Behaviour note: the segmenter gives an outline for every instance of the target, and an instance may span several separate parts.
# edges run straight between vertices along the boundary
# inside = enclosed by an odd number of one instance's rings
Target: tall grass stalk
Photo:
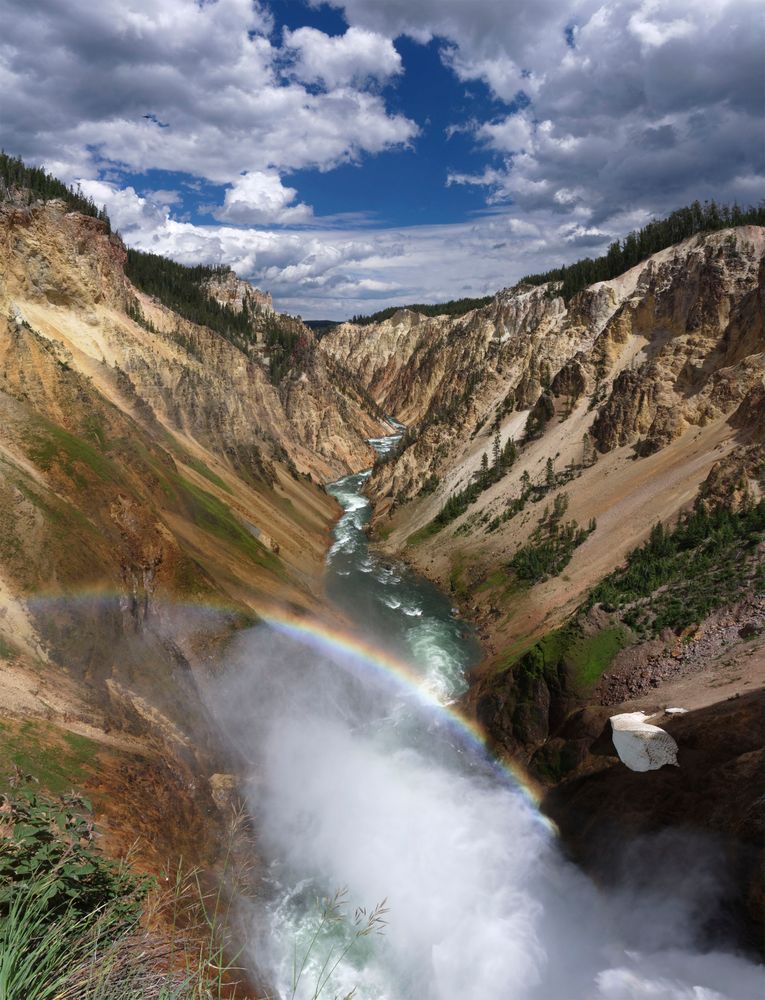
[[[195,949],[179,933],[170,938],[135,929],[114,934],[114,918],[107,904],[98,912],[82,916],[69,909],[51,920],[47,910],[46,894],[50,888],[48,880],[21,885],[7,912],[0,920],[0,1000],[167,1000],[217,1000],[224,995],[224,977],[229,967],[223,960],[223,946],[217,941]],[[212,954],[218,959],[214,967],[209,959]],[[180,955],[185,967],[178,969]]]
[[[350,922],[351,936],[343,945],[330,944],[312,987],[309,1000],[320,1000],[331,983],[333,975],[356,943],[361,939],[375,933],[382,934],[386,925],[387,900],[382,900],[371,912],[361,907],[356,909]],[[310,961],[316,954],[323,933],[332,927],[346,922],[345,905],[347,901],[347,889],[339,889],[332,897],[321,900],[319,918],[314,933],[300,959],[295,945],[290,1000],[296,1000],[298,991],[305,979]],[[341,1000],[351,1000],[357,994],[354,986]]]

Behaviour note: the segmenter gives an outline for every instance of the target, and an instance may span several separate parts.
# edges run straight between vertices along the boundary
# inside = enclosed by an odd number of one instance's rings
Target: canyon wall
[[[269,374],[267,345],[253,328],[250,351],[184,318],[132,286],[125,275],[126,248],[99,220],[69,212],[63,202],[0,204],[0,696],[11,721],[0,746],[0,763],[8,769],[25,732],[34,733],[28,766],[80,738],[89,748],[81,781],[95,785],[97,807],[112,811],[111,835],[131,835],[127,802],[137,797],[158,802],[158,809],[145,811],[143,847],[156,863],[172,834],[192,850],[189,816],[196,814],[199,846],[216,837],[212,793],[206,778],[222,769],[199,694],[231,636],[266,607],[309,612],[321,608],[324,553],[337,507],[319,484],[372,464],[368,437],[382,432],[375,408],[347,374],[339,377],[337,363],[316,350],[312,333],[297,320],[288,320],[302,339],[302,364],[274,383]],[[274,316],[269,299],[229,274],[211,292],[227,304],[248,302],[254,326]],[[163,815],[178,818],[163,827]]]
[[[758,493],[755,407],[763,392],[765,338],[763,320],[765,234],[757,226],[695,237],[663,251],[612,281],[598,283],[565,304],[551,285],[502,290],[491,305],[457,318],[427,318],[403,310],[383,323],[357,327],[345,323],[321,341],[320,350],[339,360],[362,381],[381,407],[412,426],[396,460],[377,466],[369,487],[376,506],[375,524],[382,547],[403,552],[411,563],[452,590],[484,624],[490,650],[529,640],[568,614],[591,585],[615,567],[657,520],[668,520],[691,502],[706,479],[746,477],[749,490]],[[567,493],[567,516],[584,525],[594,516],[598,527],[575,553],[565,580],[552,580],[503,602],[492,580],[538,524],[540,509],[531,501],[515,514],[512,504],[523,492],[527,482],[552,506],[560,493]],[[519,448],[516,461],[441,531],[432,524],[449,497],[467,488],[480,476],[483,454],[492,467],[496,441],[503,450],[511,437]]]
[[[653,256],[614,280],[597,283],[564,303],[555,284],[503,290],[490,305],[458,317],[426,317],[402,310],[381,324],[341,325],[319,345],[353,372],[384,409],[409,424],[399,455],[377,465],[368,487],[375,504],[374,535],[381,549],[401,556],[449,592],[481,637],[484,654],[462,708],[476,719],[498,755],[521,762],[545,789],[543,808],[556,821],[572,854],[606,883],[623,861],[622,844],[639,851],[674,835],[672,827],[695,831],[729,877],[728,913],[737,939],[757,949],[761,942],[765,808],[751,793],[765,762],[760,724],[765,696],[765,412],[765,230],[748,226],[694,237]],[[676,736],[680,766],[645,775],[630,773],[615,754],[609,716],[641,710]]]

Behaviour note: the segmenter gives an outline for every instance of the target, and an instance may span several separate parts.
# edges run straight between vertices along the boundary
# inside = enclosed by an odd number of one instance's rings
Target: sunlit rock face
[[[13,610],[0,615],[0,659],[7,643],[19,672],[33,669],[39,656],[70,671],[73,698],[82,699],[89,725],[99,725],[98,711],[112,712],[118,724],[167,735],[146,705],[188,734],[197,704],[188,668],[193,656],[181,654],[156,631],[171,605],[195,602],[250,607],[274,600],[312,609],[318,605],[327,532],[337,509],[317,483],[371,465],[373,452],[366,440],[382,430],[374,409],[316,348],[311,332],[296,318],[277,317],[306,341],[300,361],[274,377],[256,324],[269,318],[270,299],[226,271],[209,290],[220,302],[247,313],[252,325],[242,343],[189,320],[133,286],[125,275],[126,249],[101,221],[72,212],[63,201],[25,203],[0,203],[0,604]],[[42,593],[56,603],[27,607],[25,597]],[[0,703],[9,704],[7,688],[0,684]]]
[[[631,713],[622,713],[611,718],[613,744],[622,762],[633,771],[641,771],[656,770],[666,765],[677,765],[677,743],[666,731],[645,721],[649,717],[644,713],[639,711]]]
[[[205,288],[208,294],[222,304],[230,307],[238,313],[247,308],[250,313],[265,312],[274,312],[271,294],[260,290],[237,276],[233,270],[223,272],[205,283]]]
[[[403,309],[381,322],[363,326],[343,323],[320,341],[319,350],[351,371],[385,410],[419,429],[417,437],[396,461],[376,471],[369,489],[379,508],[394,494],[398,503],[414,500],[430,475],[445,480],[462,459],[473,433],[533,408],[544,392],[549,394],[560,417],[578,441],[587,428],[600,455],[628,445],[644,456],[661,451],[691,429],[699,429],[732,414],[762,378],[765,230],[754,225],[698,236],[661,251],[615,279],[597,283],[565,302],[552,285],[504,289],[489,305],[460,316],[426,316]],[[567,420],[584,402],[588,420]]]
[[[286,460],[299,471],[324,482],[371,464],[373,454],[366,441],[382,428],[347,374],[342,379],[332,361],[316,350],[312,332],[297,319],[283,318],[305,342],[303,363],[274,385],[270,375],[262,325],[273,311],[270,297],[227,271],[207,284],[207,292],[219,302],[252,317],[251,351],[202,326],[191,322],[134,288],[124,275],[125,249],[120,239],[107,233],[99,221],[70,212],[62,201],[28,207],[5,205],[0,211],[0,315],[12,315],[21,336],[39,333],[71,369],[97,381],[100,390],[114,392],[109,383],[119,380],[119,406],[130,396],[130,405],[174,432],[187,435],[234,466],[242,476],[264,480],[273,479],[275,463]],[[5,377],[17,380],[18,352],[15,347]],[[138,308],[144,324],[133,321]]]

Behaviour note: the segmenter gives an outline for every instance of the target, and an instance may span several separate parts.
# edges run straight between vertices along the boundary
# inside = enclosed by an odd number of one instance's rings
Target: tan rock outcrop
[[[205,282],[204,287],[208,295],[220,303],[228,306],[236,312],[242,312],[245,308],[252,313],[274,311],[271,294],[254,287],[248,282],[239,278],[233,270],[225,269],[213,279]]]
[[[380,425],[351,384],[339,385],[333,367],[315,351],[308,351],[305,378],[299,374],[277,389],[272,383],[260,352],[249,354],[212,331],[197,326],[132,288],[124,274],[125,250],[118,238],[108,235],[100,221],[67,212],[61,202],[23,208],[4,206],[0,210],[0,308],[18,324],[26,323],[67,355],[70,363],[96,380],[102,389],[117,380],[126,403],[220,455],[242,474],[269,479],[272,460],[287,457],[299,471],[324,481],[369,465],[373,455],[365,439],[380,431]],[[232,306],[258,308],[256,320],[272,310],[269,298],[228,272],[210,286],[216,297]],[[146,329],[125,316],[125,306],[136,301],[152,329]],[[297,394],[301,404],[286,407],[282,398]],[[295,320],[305,338],[313,344],[313,334]]]
[[[265,606],[315,610],[321,602],[321,582],[328,532],[338,508],[317,483],[371,465],[373,452],[365,440],[382,429],[373,404],[333,362],[315,350],[312,333],[295,318],[287,319],[307,341],[302,363],[273,385],[261,343],[249,352],[207,328],[194,324],[134,288],[125,276],[126,248],[100,221],[69,212],[63,202],[0,205],[0,576],[7,613],[0,616],[0,663],[11,658],[15,675],[35,678],[47,666],[46,683],[28,685],[39,693],[37,712],[47,718],[55,703],[45,684],[75,689],[88,722],[97,727],[128,728],[192,754],[203,751],[207,732],[195,678],[219,658],[210,651]],[[219,300],[254,313],[253,323],[273,317],[270,300],[229,272],[214,287]],[[130,691],[131,710],[124,709],[113,693]]]

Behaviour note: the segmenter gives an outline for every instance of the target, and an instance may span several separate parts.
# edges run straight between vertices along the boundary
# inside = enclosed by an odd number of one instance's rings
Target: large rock
[[[663,848],[670,840],[681,847],[680,864],[686,872],[693,862],[693,852],[703,851],[714,862],[716,903],[706,916],[740,941],[762,950],[765,909],[765,744],[765,691],[761,691],[668,718],[664,727],[677,746],[679,767],[666,767],[642,773],[626,769],[605,740],[594,746],[588,770],[548,791],[541,808],[558,825],[563,841],[575,858],[600,879],[613,883],[623,879],[628,862],[631,879],[657,883]]]
[[[662,728],[649,724],[645,721],[648,717],[645,712],[624,713],[611,717],[613,743],[621,761],[631,770],[641,772],[658,769],[666,765],[677,765],[677,745],[672,737]]]

